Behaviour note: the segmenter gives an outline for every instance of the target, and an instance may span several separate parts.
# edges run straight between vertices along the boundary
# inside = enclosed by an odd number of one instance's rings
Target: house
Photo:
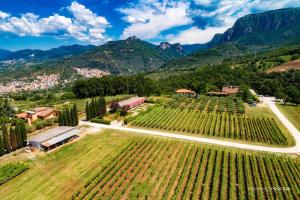
[[[55,109],[46,107],[37,107],[35,109],[23,112],[16,115],[17,118],[22,119],[26,121],[28,125],[32,125],[32,123],[36,121],[38,119],[46,120],[48,119],[57,117],[58,113],[59,112]]]
[[[117,107],[121,108],[128,107],[130,109],[134,107],[138,106],[144,103],[146,99],[145,97],[131,97],[133,98],[129,98],[129,99],[118,102],[118,103]]]
[[[227,93],[229,95],[234,95],[238,93],[239,91],[239,87],[237,86],[223,86],[222,88],[222,92]]]
[[[223,86],[221,91],[211,91],[206,94],[209,96],[229,96],[236,95],[239,91],[239,87],[237,86]]]
[[[74,139],[79,137],[80,132],[77,128],[65,126],[60,126],[62,127],[57,127],[46,131],[28,138],[28,145],[31,146],[35,147],[38,149],[42,150],[47,151],[66,143]]]
[[[196,92],[193,91],[188,89],[178,89],[177,91],[176,89],[176,94],[187,96],[196,96]]]

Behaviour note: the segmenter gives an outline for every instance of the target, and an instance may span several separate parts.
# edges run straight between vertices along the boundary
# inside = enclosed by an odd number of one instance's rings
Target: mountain
[[[250,45],[265,46],[263,45],[278,46],[294,43],[300,43],[300,8],[288,8],[286,9],[282,9],[269,11],[261,13],[247,15],[238,19],[233,26],[222,34],[217,34],[208,45],[208,46],[212,47],[218,44],[221,44],[225,42],[234,42],[240,45]]]
[[[12,53],[12,52],[7,50],[1,49],[0,50],[0,59],[4,58]]]
[[[175,68],[184,68],[200,66],[206,64],[217,64],[222,62],[225,58],[250,54],[277,49],[287,45],[296,44],[300,44],[300,8],[290,8],[286,9],[282,9],[247,15],[238,19],[233,26],[222,34],[216,34],[212,40],[205,44],[197,46],[198,50],[185,57],[165,63],[162,67],[170,69]],[[183,45],[183,49],[188,53],[188,52]],[[191,47],[193,50],[193,45]]]
[[[153,70],[158,68],[167,61],[180,57],[184,55],[184,53],[180,44],[172,44],[165,42],[159,45],[155,45],[141,40],[135,37],[129,37],[127,40],[111,41],[103,45],[97,47],[85,53],[65,60],[63,65],[70,67],[82,67],[97,68],[102,70],[107,71],[113,74],[123,74],[134,73]]]
[[[196,52],[200,50],[204,50],[208,49],[208,48],[207,44],[185,44],[187,45],[182,45],[183,50],[186,54],[190,54]]]
[[[29,49],[21,50],[13,52],[10,53],[5,56],[2,56],[0,59],[5,60],[12,60],[33,61],[43,61],[52,59],[56,59],[73,56],[76,55],[83,53],[93,48],[95,48],[95,46],[91,45],[86,46],[78,45],[73,45],[69,46],[63,46],[56,48],[55,48],[48,50],[35,50]]]

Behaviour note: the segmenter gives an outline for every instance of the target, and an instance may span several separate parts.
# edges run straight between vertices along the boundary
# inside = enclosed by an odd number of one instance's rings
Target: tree
[[[10,130],[9,133],[10,131],[10,136],[11,146],[13,151],[17,150],[18,147],[17,140],[14,128],[12,127],[14,126],[10,126]]]
[[[4,144],[3,139],[3,137],[0,131],[0,156],[4,155],[5,153]]]
[[[79,123],[78,113],[77,106],[75,103],[73,106],[74,123],[74,126],[77,126]]]
[[[27,138],[26,126],[23,120],[22,122],[21,120],[20,125],[20,129],[22,142],[22,146],[26,146]]]
[[[59,111],[58,118],[58,122],[59,126],[63,126],[63,120],[62,111]]]
[[[89,103],[87,100],[85,108],[86,112],[86,120],[90,120],[91,119],[90,116],[90,108]]]
[[[15,132],[14,130],[16,139],[17,147],[17,148],[21,148],[22,146],[22,142],[23,144],[21,136],[20,128],[19,124],[16,124],[15,128]]]
[[[10,138],[8,133],[7,128],[4,122],[2,125],[2,131],[3,139],[4,147],[6,151],[6,152],[10,152],[11,150],[11,145]]]

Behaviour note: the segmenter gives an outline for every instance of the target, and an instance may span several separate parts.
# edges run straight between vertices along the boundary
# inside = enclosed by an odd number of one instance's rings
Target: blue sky
[[[173,43],[179,42],[183,44],[203,43],[207,42],[217,33],[221,33],[232,26],[236,19],[247,14],[260,12],[275,9],[300,6],[300,0],[189,0],[82,0],[0,0],[0,48],[14,50],[29,48],[34,49],[48,49],[62,45],[81,44],[90,44],[99,45],[111,40],[123,39],[132,36],[136,36],[144,40],[155,43],[166,41]]]

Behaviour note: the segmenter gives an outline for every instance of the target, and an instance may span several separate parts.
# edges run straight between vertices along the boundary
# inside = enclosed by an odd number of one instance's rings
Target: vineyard
[[[245,112],[245,108],[243,102],[240,98],[232,97],[217,97],[199,96],[195,99],[191,98],[187,98],[178,96],[176,96],[171,99],[165,102],[164,105],[165,108],[169,107],[172,108],[178,108],[182,109],[187,108],[187,109],[200,111],[215,112],[219,113],[222,112],[227,112],[231,114],[244,114]]]
[[[78,191],[73,195],[73,199],[233,199],[300,199],[300,163],[298,159],[286,158],[268,154],[248,153],[214,148],[192,143],[179,142],[153,139],[143,139],[139,138],[129,143],[127,147],[106,166],[101,169]]]
[[[134,126],[154,129],[158,129],[175,132],[200,135],[221,137],[235,139],[257,142],[272,144],[287,145],[291,145],[291,140],[286,138],[277,125],[274,119],[265,117],[252,117],[241,115],[234,115],[226,113],[214,113],[200,112],[196,110],[185,109],[181,110],[180,108],[165,108],[162,106],[158,106],[143,113],[131,119],[130,125]]]

